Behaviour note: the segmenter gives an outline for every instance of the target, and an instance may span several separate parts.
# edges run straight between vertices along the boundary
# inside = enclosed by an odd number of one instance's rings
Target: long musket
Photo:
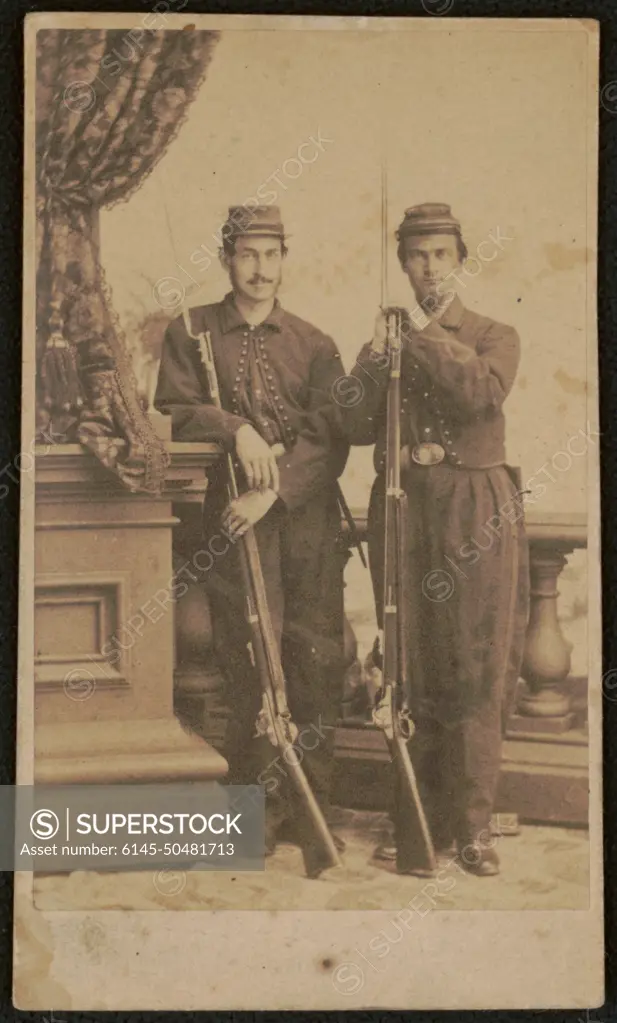
[[[257,542],[253,528],[249,528],[237,545],[243,580],[246,619],[250,634],[249,653],[259,676],[262,693],[262,706],[257,723],[257,734],[265,734],[280,753],[300,807],[299,825],[302,841],[302,850],[307,876],[314,878],[329,867],[341,865],[340,858],[323,814],[301,766],[294,745],[298,732],[292,721],[287,702],[285,680],[278,647],[271,620]],[[196,336],[192,332],[189,314],[184,309],[183,314],[187,333],[198,342],[200,355],[207,377],[211,402],[218,408],[222,408],[210,335],[207,330]],[[229,452],[226,456],[228,497],[230,501],[240,496],[233,456]]]
[[[407,622],[408,596],[406,592],[407,574],[407,496],[401,487],[400,430],[401,401],[400,396],[402,329],[401,312],[387,308],[387,193],[386,170],[382,167],[382,308],[386,309],[386,341],[389,358],[389,380],[387,402],[384,591],[383,596],[383,653],[382,684],[373,715],[374,722],[383,729],[395,773],[397,870],[402,873],[419,870],[431,871],[436,868],[435,853],[407,744],[414,731],[409,704],[410,685]]]

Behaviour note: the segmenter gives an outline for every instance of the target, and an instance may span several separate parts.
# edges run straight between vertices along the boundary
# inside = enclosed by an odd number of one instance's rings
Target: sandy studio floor
[[[430,887],[424,878],[400,877],[388,867],[372,860],[372,851],[385,821],[382,814],[342,810],[339,831],[347,843],[343,867],[326,872],[318,881],[304,878],[300,849],[284,842],[266,862],[265,872],[184,871],[177,869],[137,872],[75,872],[69,875],[38,876],[35,880],[35,901],[37,908],[49,910],[89,909],[192,910],[244,909],[249,910],[400,909],[411,904],[419,915],[433,910],[478,909],[579,909],[587,907],[589,850],[587,831],[545,826],[522,826],[520,835],[498,837],[495,844],[503,867],[498,877],[480,879],[463,873],[454,856],[441,858],[437,880]]]

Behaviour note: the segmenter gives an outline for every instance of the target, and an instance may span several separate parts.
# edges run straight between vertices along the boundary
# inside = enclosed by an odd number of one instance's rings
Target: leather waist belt
[[[451,462],[446,458],[438,465],[446,466],[450,469],[472,471],[485,471],[491,469],[506,466],[503,461],[479,465],[471,465]],[[431,465],[425,466],[414,462],[406,469],[401,472],[417,471],[422,472],[429,468],[435,468]]]
[[[485,471],[500,467],[506,467],[506,463],[502,461],[487,464],[475,465],[461,464],[450,462],[446,459],[437,465],[422,465],[414,462],[406,468],[401,468],[401,474],[412,472],[422,475],[426,473],[427,469],[448,467],[450,469],[468,471]],[[381,475],[385,474],[385,466],[377,471],[377,475]]]

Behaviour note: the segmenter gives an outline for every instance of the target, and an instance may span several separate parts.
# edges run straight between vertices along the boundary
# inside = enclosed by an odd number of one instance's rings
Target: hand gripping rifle
[[[243,581],[246,620],[250,637],[248,647],[251,660],[258,673],[262,692],[262,706],[256,723],[257,735],[266,735],[279,752],[298,801],[300,813],[298,824],[302,840],[302,850],[307,877],[316,878],[327,867],[342,865],[337,850],[323,814],[300,764],[294,744],[298,731],[291,718],[287,703],[285,680],[278,647],[269,611],[257,542],[253,528],[249,528],[239,542],[238,549]],[[207,330],[196,337],[192,332],[187,311],[183,313],[187,333],[198,342],[201,360],[207,376],[210,399],[217,409],[222,407],[210,336]],[[232,454],[227,454],[228,494],[230,501],[239,496],[235,463]]]
[[[382,683],[373,713],[373,722],[383,729],[395,774],[397,870],[401,873],[415,871],[433,871],[436,867],[435,854],[407,744],[414,732],[408,700],[410,687],[407,624],[408,596],[406,592],[407,574],[407,496],[401,487],[400,474],[400,420],[401,408],[400,393],[402,318],[400,310],[386,309],[386,338],[389,357],[389,382],[387,400],[384,593],[383,598],[383,650]],[[386,243],[384,239],[382,269],[383,305],[386,293]],[[382,207],[385,236],[387,240],[387,218],[384,174],[382,190]]]

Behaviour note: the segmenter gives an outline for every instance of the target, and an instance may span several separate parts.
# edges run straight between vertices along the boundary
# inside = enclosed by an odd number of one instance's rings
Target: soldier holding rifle
[[[458,846],[464,868],[482,877],[498,873],[499,863],[489,829],[500,768],[502,725],[511,704],[522,654],[527,616],[527,554],[522,517],[522,499],[517,472],[506,464],[504,402],[514,382],[519,362],[519,338],[513,329],[464,308],[456,290],[456,275],[467,255],[459,224],[446,204],[425,204],[408,209],[397,232],[399,261],[417,299],[410,311],[385,309],[378,317],[373,340],[363,347],[352,372],[364,397],[343,410],[348,438],[355,444],[375,444],[374,464],[376,473],[369,506],[369,551],[379,627],[384,625],[384,536],[386,497],[386,400],[390,366],[387,319],[396,313],[401,333],[400,478],[407,500],[405,571],[409,700],[415,731],[408,745],[436,851]],[[395,842],[400,835],[407,811],[400,798],[393,810]],[[376,853],[384,859],[396,858],[396,849],[384,845]]]
[[[222,234],[222,261],[231,278],[232,290],[221,302],[189,309],[189,332],[182,316],[172,322],[165,337],[155,407],[172,415],[174,440],[218,441],[239,467],[241,493],[229,501],[227,467],[223,461],[209,472],[209,487],[205,507],[205,535],[219,554],[207,578],[217,655],[227,683],[227,701],[231,717],[226,754],[232,783],[263,783],[266,790],[266,851],[273,852],[281,826],[297,817],[284,764],[265,735],[258,736],[262,694],[249,656],[244,608],[244,583],[236,544],[254,526],[272,630],[282,658],[292,720],[300,731],[310,726],[310,744],[296,751],[323,812],[328,813],[334,725],[343,688],[343,571],[347,549],[342,537],[337,482],[348,457],[348,443],[343,436],[333,389],[343,370],[335,343],[315,327],[283,309],[277,299],[286,252],[284,229],[277,206],[231,207]],[[220,408],[212,403],[196,337],[209,336],[220,392]]]

